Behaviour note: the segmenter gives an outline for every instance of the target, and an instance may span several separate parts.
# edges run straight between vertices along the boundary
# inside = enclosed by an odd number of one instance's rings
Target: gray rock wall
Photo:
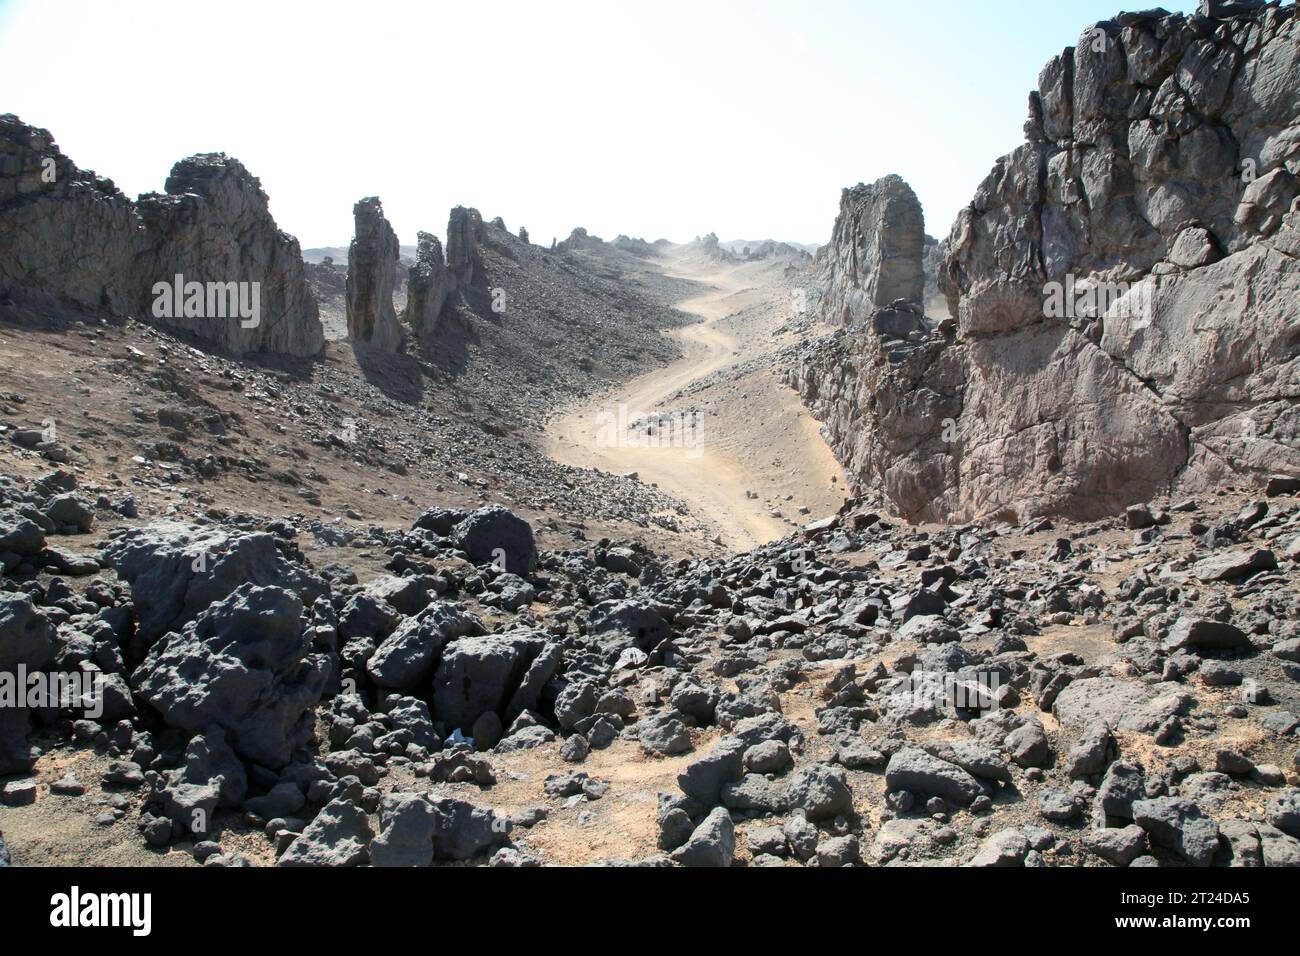
[[[134,204],[107,179],[79,168],[60,151],[49,132],[26,125],[10,113],[0,117],[0,294],[35,307],[75,307],[126,315],[136,309],[139,298],[134,277],[138,260],[148,246],[144,225]]]
[[[1227,480],[1249,485],[1275,473],[1300,473],[1300,350],[1297,174],[1300,170],[1300,27],[1294,6],[1250,9],[1226,19],[1129,13],[1097,26],[1045,68],[1031,100],[1026,144],[999,161],[951,230],[940,278],[954,320],[939,332],[897,337],[898,330],[868,319],[808,348],[788,378],[823,421],[832,446],[866,492],[878,492],[904,516],[924,521],[1047,515],[1095,518],[1162,494],[1205,491]],[[1116,306],[1077,301],[1061,315],[1048,308],[1051,283],[1129,292]]]
[[[366,348],[381,352],[395,353],[402,345],[403,333],[397,319],[393,301],[399,255],[398,239],[384,215],[379,197],[361,199],[354,207],[355,231],[349,250],[346,303],[348,331],[354,348]]]
[[[817,283],[820,289],[823,318],[839,326],[865,317],[876,309],[888,307],[898,300],[920,304],[924,297],[925,276],[923,265],[925,249],[924,221],[919,201],[908,184],[895,174],[873,183],[844,190],[831,242],[818,252]]]
[[[316,302],[307,286],[297,239],[278,230],[259,182],[238,161],[221,154],[196,155],[175,164],[163,194],[149,194],[132,203],[108,180],[79,168],[60,152],[49,133],[0,115],[0,295],[31,308],[92,310],[120,316],[129,315],[197,336],[237,355],[254,351],[312,357],[324,348]],[[156,282],[172,282],[179,273],[186,282],[259,283],[257,322],[230,315],[159,315],[154,311]]]
[[[139,309],[146,315],[152,311],[154,282],[174,282],[174,275],[183,275],[186,281],[259,283],[257,320],[208,315],[192,318],[177,315],[160,321],[168,327],[190,332],[235,354],[261,352],[314,357],[325,345],[316,301],[308,286],[298,240],[278,229],[259,181],[239,161],[222,154],[200,154],[176,163],[162,193],[142,196],[138,206],[152,242],[151,254],[143,259],[142,276],[146,297]]]

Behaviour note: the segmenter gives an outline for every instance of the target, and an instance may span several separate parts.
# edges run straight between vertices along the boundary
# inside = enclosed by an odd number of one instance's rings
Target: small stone
[[[590,753],[591,747],[586,737],[580,734],[572,734],[565,742],[561,750],[561,758],[567,762],[574,763],[580,763],[585,760]]]
[[[694,831],[687,843],[672,853],[673,861],[687,867],[730,867],[734,855],[735,845],[734,827],[727,809],[719,807],[714,809]]]
[[[1003,830],[989,837],[968,865],[977,868],[998,868],[1023,866],[1026,857],[1030,851],[1030,845],[1024,834],[1018,830]]]
[[[33,779],[7,782],[0,791],[0,803],[15,807],[32,805],[36,802],[37,794],[37,786]]]
[[[1131,825],[1123,828],[1089,830],[1084,837],[1084,845],[1099,857],[1117,866],[1128,866],[1143,853],[1146,847],[1146,832],[1139,826]]]
[[[819,867],[841,867],[860,862],[860,846],[857,838],[853,834],[825,839],[817,845],[816,858]]]
[[[1236,776],[1248,776],[1254,771],[1255,767],[1252,761],[1240,753],[1226,748],[1221,748],[1216,753],[1216,769],[1221,773]]]
[[[86,791],[86,787],[81,784],[72,774],[68,774],[58,780],[50,784],[50,793],[65,796],[79,796],[84,795]]]

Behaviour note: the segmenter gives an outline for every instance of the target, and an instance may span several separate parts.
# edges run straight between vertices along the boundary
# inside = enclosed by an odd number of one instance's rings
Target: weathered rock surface
[[[434,841],[438,828],[438,819],[431,804],[422,794],[395,793],[385,796],[380,808],[380,833],[369,845],[370,863],[377,867],[407,867],[432,865],[434,852]]]
[[[496,562],[510,573],[525,576],[535,570],[537,562],[537,550],[531,526],[526,521],[500,505],[492,505],[477,509],[457,524],[451,532],[452,541],[469,555],[471,560],[477,563]]]
[[[405,321],[418,338],[427,338],[438,331],[440,317],[453,288],[454,280],[446,264],[441,243],[437,237],[421,231],[418,235],[416,262],[409,270],[408,293]]]
[[[143,651],[168,631],[176,630],[244,584],[282,587],[294,592],[306,606],[327,592],[327,584],[309,571],[288,560],[277,547],[275,536],[268,533],[244,533],[177,522],[160,522],[145,528],[133,529],[118,537],[105,550],[105,557],[131,587],[138,623],[136,648]]]
[[[965,806],[984,793],[976,779],[965,770],[914,747],[902,748],[890,758],[885,774],[886,784],[890,791],[907,791],[927,797],[937,796]]]
[[[1197,806],[1186,800],[1173,798],[1138,800],[1133,805],[1134,821],[1145,830],[1153,841],[1175,852],[1189,863],[1198,866],[1209,866],[1219,847],[1220,835],[1216,822],[1203,814]]]
[[[31,307],[70,307],[145,318],[198,337],[236,355],[261,352],[314,357],[325,344],[315,299],[307,286],[298,241],[277,228],[259,181],[237,160],[221,154],[199,154],[174,165],[162,194],[148,193],[133,203],[105,178],[79,168],[58,150],[50,134],[7,114],[0,117],[0,292]],[[223,283],[223,291],[209,302],[206,286],[202,306],[168,316],[154,310],[157,283],[172,284],[179,273],[186,283]],[[258,283],[256,321],[218,311],[233,312],[225,283]]]
[[[502,714],[527,673],[532,662],[547,645],[544,639],[530,632],[516,632],[511,634],[461,637],[445,649],[433,680],[433,714],[439,720],[468,732],[478,718],[488,712]]]
[[[279,865],[287,867],[345,867],[361,865],[369,861],[369,847],[374,835],[369,818],[362,809],[346,799],[338,798],[326,805],[303,832],[289,846],[279,860]]]
[[[727,867],[731,865],[735,849],[735,831],[730,815],[724,807],[714,808],[694,831],[686,844],[673,853],[673,860],[686,867]]]
[[[137,206],[108,179],[79,168],[60,151],[49,132],[26,125],[13,114],[0,115],[0,292],[35,307],[66,305],[130,315],[138,306],[143,294],[135,280],[138,258],[144,255],[149,240]]]
[[[329,666],[324,655],[314,654],[302,627],[302,603],[296,595],[283,589],[244,584],[196,617],[180,631],[169,634],[156,643],[131,678],[139,698],[154,708],[168,725],[196,734],[213,725],[224,728],[234,750],[246,759],[274,768],[287,765],[295,749],[307,742],[313,730],[314,708],[323,694]]]
[[[404,336],[396,315],[393,300],[399,257],[399,242],[383,213],[382,205],[378,197],[368,197],[354,204],[354,237],[349,247],[346,304],[348,334],[355,348],[368,349],[383,353],[396,353],[402,345]]]
[[[175,330],[191,333],[236,355],[247,353],[272,353],[308,357],[321,353],[325,343],[317,303],[307,283],[298,240],[279,230],[269,210],[269,201],[259,182],[237,159],[217,153],[194,155],[175,164],[165,184],[165,192],[140,196],[139,211],[148,232],[150,251],[141,263],[141,313]],[[185,283],[257,283],[258,316],[249,320],[205,307],[203,316],[175,315],[163,317],[153,308],[158,296],[154,283],[173,284],[176,275],[183,275]]]
[[[450,641],[463,636],[484,634],[484,628],[477,618],[454,605],[440,603],[404,620],[376,649],[366,663],[366,671],[378,686],[390,689],[414,691],[423,687],[430,678],[439,652]]]
[[[920,204],[910,186],[898,175],[890,175],[869,186],[863,184],[844,190],[831,242],[819,251],[816,267],[823,318],[837,325],[848,325],[900,300],[919,305],[923,303],[924,279],[923,261],[925,245],[924,222]]]
[[[910,340],[876,328],[868,317],[809,349],[789,377],[819,418],[837,455],[866,491],[880,492],[909,520],[951,520],[1060,514],[1085,519],[1108,515],[1176,486],[1194,493],[1237,475],[1262,485],[1272,473],[1300,471],[1300,414],[1294,401],[1300,358],[1291,305],[1300,291],[1300,211],[1295,210],[1300,113],[1291,82],[1300,53],[1300,25],[1292,8],[1260,8],[1212,30],[1204,20],[1149,12],[1099,24],[1105,43],[1092,34],[1046,66],[1031,102],[1026,144],[1000,161],[952,228],[941,277],[956,328]],[[1103,283],[1116,301],[1072,295],[1059,316],[1049,307],[1054,289],[1064,297]]]
[[[34,672],[49,665],[57,652],[55,623],[33,603],[29,595],[4,592],[0,597],[0,657],[0,674],[8,675],[10,680],[16,681],[19,666]],[[31,768],[36,758],[28,743],[31,722],[30,711],[25,705],[25,687],[11,689],[24,693],[24,702],[13,701],[0,708],[0,775],[23,772]]]
[[[459,206],[451,210],[448,227],[447,259],[446,264],[458,287],[466,289],[482,285],[486,278],[479,248],[485,237],[485,226],[478,210]]]

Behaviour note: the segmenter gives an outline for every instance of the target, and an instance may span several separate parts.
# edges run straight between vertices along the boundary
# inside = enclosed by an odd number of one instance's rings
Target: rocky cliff
[[[259,182],[238,161],[217,153],[194,156],[175,164],[164,194],[148,194],[133,203],[107,179],[79,168],[59,150],[49,133],[9,115],[0,116],[0,296],[41,312],[92,310],[118,316],[131,315],[197,336],[232,353],[267,352],[304,356],[317,355],[324,346],[316,304],[306,284],[297,240],[277,228]],[[258,283],[257,319],[217,315],[205,307],[158,315],[155,284],[173,281],[181,273],[185,283]]]
[[[265,352],[309,357],[321,353],[324,343],[317,303],[307,284],[298,239],[279,230],[269,210],[268,199],[259,182],[239,161],[222,154],[199,154],[176,163],[165,184],[165,193],[141,196],[138,206],[152,245],[142,264],[146,287],[183,275],[186,282],[258,282],[259,315],[254,320],[232,321],[230,317],[208,314],[196,317],[173,316],[164,321],[167,325],[215,343],[232,353]],[[141,312],[152,313],[152,291]]]
[[[477,209],[457,206],[451,210],[448,227],[447,266],[459,287],[465,289],[482,285],[485,279],[479,247],[485,237],[485,227],[481,215]],[[500,231],[506,231],[503,224]]]
[[[446,265],[442,245],[438,238],[430,233],[420,232],[418,238],[416,264],[409,269],[409,278],[406,320],[415,335],[419,337],[427,337],[437,330],[440,316],[454,285],[454,280]]]
[[[925,239],[923,215],[919,201],[909,185],[898,175],[889,175],[871,185],[860,184],[843,192],[831,242],[819,251],[816,263],[817,285],[821,288],[822,317],[834,324],[845,324],[869,315],[875,309],[888,307],[897,301],[923,303]]]
[[[138,300],[134,280],[137,258],[145,251],[147,238],[136,206],[107,179],[79,168],[60,151],[49,132],[26,125],[10,113],[0,117],[0,292],[7,298],[39,308],[63,307],[102,309],[121,315],[133,311]]]
[[[354,347],[390,353],[398,351],[403,341],[403,331],[397,320],[393,299],[399,256],[399,245],[396,235],[385,217],[379,197],[368,197],[354,204],[355,233],[349,249],[346,300],[348,333]]]
[[[1300,291],[1300,209],[1295,204],[1300,157],[1300,30],[1295,8],[1237,3],[1210,15],[1125,14],[1095,26],[1045,68],[1031,100],[1026,144],[998,162],[951,230],[940,278],[954,320],[937,333],[884,331],[870,318],[808,348],[792,377],[864,490],[878,491],[910,519],[1105,515],[1160,494],[1208,489],[1227,479],[1252,484],[1275,472],[1300,473],[1300,327],[1295,310]],[[851,260],[852,241],[838,231],[832,255]]]

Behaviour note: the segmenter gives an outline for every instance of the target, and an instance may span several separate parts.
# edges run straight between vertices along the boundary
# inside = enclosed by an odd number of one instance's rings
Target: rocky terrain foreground
[[[1238,505],[1231,496],[1131,509],[1124,519],[1089,525],[910,528],[853,507],[753,553],[670,562],[639,546],[610,543],[541,550],[528,523],[504,508],[429,508],[407,528],[313,524],[232,514],[124,521],[62,470],[33,481],[4,481],[4,667],[101,672],[104,711],[94,720],[6,709],[2,825],[9,851],[21,864],[424,865],[436,861],[484,861],[503,866],[633,862],[649,864],[1296,865],[1300,856],[1300,748],[1300,511],[1295,482],[1278,482],[1273,497]]]
[[[788,242],[602,240],[581,228],[547,247],[466,205],[450,209],[445,233],[403,246],[375,195],[355,201],[353,242],[304,261],[298,241],[278,228],[258,179],[238,160],[217,152],[179,160],[160,192],[133,199],[62,154],[49,131],[0,115],[0,866],[671,866],[1300,867],[1300,268],[1300,21],[1294,5],[1207,2],[1193,17],[1148,10],[1095,25],[1040,76],[1023,145],[1000,161],[943,243],[927,238],[921,204],[901,175],[845,189],[829,242],[814,255]],[[262,318],[159,308],[153,289],[179,275],[203,283],[257,284]],[[1050,287],[1122,284],[1146,309],[1097,305],[1055,316],[1043,305]]]

